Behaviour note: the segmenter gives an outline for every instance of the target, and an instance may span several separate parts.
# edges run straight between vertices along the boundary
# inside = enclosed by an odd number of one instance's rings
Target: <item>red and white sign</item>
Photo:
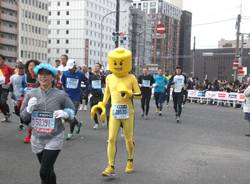
[[[239,66],[238,69],[238,75],[240,76],[244,76],[244,72],[245,73],[242,66]]]
[[[243,102],[244,102],[246,98],[244,94],[244,93],[238,93],[237,100]]]
[[[233,62],[233,70],[237,70],[239,65],[239,60],[238,59],[234,59]]]
[[[156,32],[161,34],[165,33],[165,29],[166,31],[164,24],[163,24],[159,22],[156,27]]]
[[[228,93],[226,92],[217,92],[217,96],[215,98],[219,100],[227,100],[228,96]]]

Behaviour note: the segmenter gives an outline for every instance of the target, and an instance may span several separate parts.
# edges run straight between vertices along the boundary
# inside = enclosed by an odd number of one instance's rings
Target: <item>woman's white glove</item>
[[[54,110],[54,115],[56,119],[62,118],[63,119],[68,119],[69,117],[68,113],[63,110],[56,110],[55,112]]]
[[[28,113],[32,113],[34,109],[35,105],[37,105],[37,98],[35,97],[33,97],[29,99],[28,104],[26,108],[26,109]]]
[[[157,87],[157,84],[155,82],[153,85],[153,88]]]

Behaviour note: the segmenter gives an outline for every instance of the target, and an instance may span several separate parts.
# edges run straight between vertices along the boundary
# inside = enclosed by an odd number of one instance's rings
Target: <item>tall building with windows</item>
[[[141,66],[150,64],[152,60],[152,52],[151,54],[152,46],[152,27],[150,19],[148,15],[144,12],[138,9],[133,8],[131,9],[132,23],[132,34],[131,32],[132,39],[131,50],[133,54],[133,70],[135,73],[139,73]]]
[[[161,2],[165,2],[170,4],[181,9],[183,8],[183,0],[157,0],[155,1]],[[134,3],[138,3],[136,2],[144,4],[142,2],[154,3],[152,2],[156,0],[133,0]]]
[[[192,13],[188,11],[182,11],[180,26],[180,30],[179,49],[179,65],[183,68],[184,72],[189,71],[191,71],[192,66],[189,64],[191,63],[190,61],[192,57],[191,50],[191,35],[192,17]]]
[[[28,59],[36,59],[42,61],[47,61],[47,41],[48,39],[47,34],[48,22],[47,24],[48,14],[48,0],[2,0],[0,2],[0,54],[2,54],[6,57],[8,62],[14,63],[17,59],[21,60],[25,63]]]
[[[152,39],[153,50],[152,57],[152,64],[156,64],[173,73],[175,67],[178,65],[179,46],[180,28],[180,23],[182,11],[179,7],[165,0],[133,0],[132,4],[134,8],[137,8],[147,13],[151,18],[153,34]],[[161,34],[157,33],[156,29],[158,24],[163,24],[165,28],[165,33]]]
[[[61,54],[67,54],[71,58],[75,58],[79,65],[85,64],[91,66],[98,62],[106,65],[108,51],[114,48],[114,42],[112,39],[112,33],[115,32],[115,25],[116,21],[115,17],[116,1],[112,0],[94,0],[96,1],[88,0],[49,0],[49,38],[48,42],[49,46],[48,53],[50,62],[54,62],[55,59],[59,58]],[[121,0],[120,13],[120,31],[124,32],[124,34],[127,34],[130,25],[129,20],[129,8],[131,4],[131,0]],[[102,39],[102,45],[100,44]]]
[[[18,25],[19,29],[18,33],[18,58],[24,62],[30,59],[35,59],[43,62],[47,62],[47,53],[48,49],[47,45],[48,39],[48,0],[19,0],[19,20]]]
[[[18,4],[17,0],[0,0],[0,54],[4,55],[9,63],[14,63],[15,60],[16,62],[17,55],[18,35]]]

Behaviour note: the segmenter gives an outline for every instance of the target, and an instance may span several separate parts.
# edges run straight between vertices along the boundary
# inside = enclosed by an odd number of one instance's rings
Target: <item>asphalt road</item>
[[[250,137],[244,136],[250,133],[250,127],[243,119],[243,115],[240,109],[203,105],[191,104],[187,104],[184,109],[180,124],[175,123],[175,119],[172,107],[167,108],[165,107],[163,116],[159,117],[155,112],[153,102],[150,114],[150,120],[143,120],[140,116],[141,112],[138,103],[136,103],[136,116],[135,139],[136,143],[135,162],[135,173],[128,175],[124,173],[124,169],[126,162],[126,152],[123,139],[119,134],[118,145],[118,149],[116,161],[116,177],[108,179],[102,177],[100,174],[105,167],[107,162],[106,157],[106,149],[107,131],[104,127],[97,130],[92,129],[93,123],[89,119],[89,113],[81,111],[78,116],[84,123],[81,133],[72,140],[65,142],[64,148],[60,154],[55,166],[55,170],[57,174],[58,184],[98,184],[102,183],[123,184],[227,184],[250,184]],[[0,184],[36,184],[40,183],[39,172],[39,165],[34,154],[31,153],[30,145],[23,144],[22,140],[25,134],[19,134],[17,130],[17,117],[13,115],[11,123],[0,123]]]

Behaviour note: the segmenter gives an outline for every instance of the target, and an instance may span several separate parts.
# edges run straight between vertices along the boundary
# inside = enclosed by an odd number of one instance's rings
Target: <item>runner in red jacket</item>
[[[9,122],[10,112],[9,107],[7,103],[8,96],[9,92],[10,82],[10,78],[14,73],[14,68],[11,68],[9,65],[5,64],[5,57],[2,55],[0,55],[0,109],[2,113],[3,113],[5,117],[2,121],[3,122]]]

